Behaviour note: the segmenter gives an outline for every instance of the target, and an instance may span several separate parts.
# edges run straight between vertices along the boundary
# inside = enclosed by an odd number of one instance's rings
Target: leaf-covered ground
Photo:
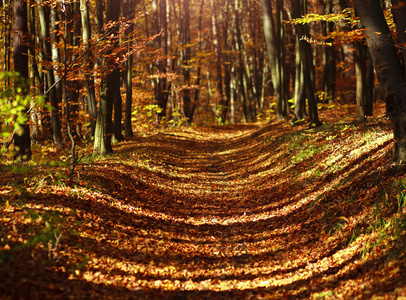
[[[391,177],[389,163],[393,144],[389,122],[384,118],[381,105],[377,109],[377,116],[364,125],[358,126],[345,116],[356,108],[348,106],[322,111],[321,118],[331,123],[313,130],[288,125],[283,122],[266,124],[174,129],[140,135],[115,146],[115,155],[103,158],[84,157],[71,179],[64,176],[69,168],[40,160],[61,159],[61,154],[51,147],[37,152],[34,163],[12,171],[4,165],[0,177],[0,299],[269,299],[302,298],[326,299],[353,298],[406,299],[406,218],[404,202],[406,195],[406,179],[402,173]]]

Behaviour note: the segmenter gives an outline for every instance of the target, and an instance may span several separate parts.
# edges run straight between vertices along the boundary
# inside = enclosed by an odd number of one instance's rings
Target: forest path
[[[350,243],[356,227],[364,223],[369,210],[363,205],[374,199],[357,199],[351,185],[361,190],[366,189],[367,182],[379,176],[373,159],[364,158],[375,153],[387,155],[390,139],[385,133],[381,140],[347,162],[341,153],[335,157],[331,155],[344,149],[345,137],[333,147],[310,146],[313,153],[309,153],[305,143],[312,139],[323,143],[328,136],[336,136],[334,131],[294,133],[295,128],[284,124],[272,124],[261,127],[253,126],[237,126],[210,128],[206,130],[162,133],[144,138],[136,138],[136,148],[130,150],[123,144],[126,153],[136,153],[138,161],[145,161],[145,173],[138,171],[134,176],[142,192],[128,202],[150,218],[147,230],[151,244],[136,246],[153,265],[138,280],[138,287],[173,290],[167,297],[187,296],[192,299],[201,298],[307,298],[322,295],[352,297],[360,292],[353,289],[353,285],[368,284],[362,294],[379,293],[388,275],[379,283],[374,282],[373,263],[379,267],[383,259],[360,265],[365,239]],[[340,200],[342,194],[353,194],[352,199],[343,205]],[[360,148],[361,144],[354,144],[345,150],[348,155]],[[328,168],[333,168],[321,177],[320,167]],[[332,163],[338,157],[342,160],[339,168]],[[357,279],[358,271],[363,275]]]
[[[316,130],[299,130],[283,123],[274,123],[262,126],[244,125],[175,130],[135,137],[117,145],[113,156],[86,162],[76,168],[75,177],[55,186],[36,183],[31,194],[24,200],[28,206],[64,216],[63,235],[56,250],[37,248],[30,253],[22,252],[0,271],[0,278],[10,278],[2,284],[13,289],[10,298],[37,299],[203,299],[368,298],[381,295],[390,298],[406,295],[406,279],[400,275],[406,272],[403,235],[398,233],[398,243],[390,238],[383,251],[380,240],[386,241],[381,233],[392,229],[383,223],[388,216],[394,216],[392,202],[382,205],[382,198],[386,190],[388,200],[399,191],[390,188],[395,182],[384,167],[391,154],[391,135],[386,124],[377,121],[363,128],[355,128],[347,124],[324,126]],[[4,211],[7,220],[17,220],[25,215],[18,207],[11,206]],[[11,235],[24,231],[23,225],[9,221],[1,226]],[[30,286],[31,298],[23,293],[22,285]],[[399,216],[399,224],[406,224]]]

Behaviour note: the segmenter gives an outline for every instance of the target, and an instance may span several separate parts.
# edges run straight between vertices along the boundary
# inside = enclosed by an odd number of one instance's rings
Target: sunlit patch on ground
[[[330,125],[317,129],[295,128],[282,123],[257,126],[212,127],[169,131],[140,136],[116,146],[116,154],[108,158],[88,159],[77,167],[75,176],[69,179],[63,176],[66,167],[35,167],[20,175],[5,173],[0,176],[0,196],[2,200],[0,226],[0,292],[5,298],[56,299],[73,299],[187,298],[194,299],[305,298],[326,299],[381,296],[393,298],[406,296],[406,281],[402,275],[406,271],[405,242],[406,216],[403,204],[406,191],[404,175],[389,177],[389,164],[392,142],[388,121],[378,117],[360,128],[350,123]]]

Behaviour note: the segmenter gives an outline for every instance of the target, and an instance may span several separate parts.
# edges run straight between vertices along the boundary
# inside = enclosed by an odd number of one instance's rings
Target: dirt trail
[[[78,233],[62,241],[62,257],[57,263],[35,271],[28,281],[38,298],[51,298],[135,299],[224,299],[343,298],[368,298],[374,295],[405,295],[405,280],[399,275],[406,270],[404,260],[388,265],[386,252],[367,259],[362,259],[365,243],[373,237],[360,235],[356,241],[351,241],[355,229],[362,225],[375,198],[359,195],[369,181],[386,174],[375,165],[380,163],[373,155],[386,159],[390,148],[390,140],[383,134],[382,140],[363,152],[373,158],[354,159],[351,164],[342,163],[342,169],[318,177],[316,171],[308,172],[322,162],[327,163],[336,149],[328,146],[310,158],[297,162],[294,151],[283,143],[294,135],[292,127],[275,124],[262,127],[246,126],[161,133],[146,137],[137,137],[116,147],[118,158],[92,163],[77,170],[78,177],[64,187],[26,201],[37,204],[58,205],[68,215],[74,216],[69,220]],[[79,258],[72,264],[73,270],[66,270],[70,257],[83,257],[87,263],[83,268],[78,268]],[[341,203],[341,195],[358,192],[352,202]],[[23,275],[13,269],[9,283]],[[39,280],[40,276],[48,278],[43,282]],[[352,191],[352,186],[357,186],[357,191]]]

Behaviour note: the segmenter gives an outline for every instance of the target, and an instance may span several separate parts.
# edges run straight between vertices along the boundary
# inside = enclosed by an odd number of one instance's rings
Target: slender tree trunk
[[[35,5],[32,4],[35,3],[35,0],[30,0],[29,5],[30,9],[29,10],[30,22],[29,27],[30,25],[30,32],[29,51],[32,57],[31,62],[31,68],[33,75],[34,79],[33,85],[35,85],[35,79],[39,80],[38,81],[38,85],[42,87],[44,83],[38,69],[38,66],[36,60],[36,48],[35,41],[37,33],[36,30],[36,20]],[[43,89],[39,89],[39,91],[43,96],[44,90]]]
[[[114,98],[114,87],[117,82],[116,78],[120,75],[116,73],[116,67],[113,63],[109,66],[115,68],[114,71],[108,69],[109,65],[107,59],[110,58],[113,49],[109,48],[106,52],[105,58],[102,61],[102,69],[109,73],[102,79],[100,95],[100,103],[97,116],[95,138],[94,148],[96,152],[101,155],[113,152],[111,143],[113,131],[112,117]],[[107,0],[107,22],[117,22],[120,14],[121,0]],[[114,43],[118,40],[117,33],[118,29],[118,25],[112,23],[112,26],[109,30],[108,34]],[[101,26],[102,21],[99,20],[99,26]]]
[[[67,134],[71,143],[71,160],[70,175],[73,175],[74,169],[77,163],[76,147],[76,143],[79,139],[79,134],[77,130],[78,126],[78,122],[79,104],[78,100],[79,96],[80,82],[72,73],[73,76],[68,78],[68,65],[74,62],[77,57],[77,53],[73,52],[70,56],[67,49],[68,45],[72,46],[72,50],[79,47],[81,23],[80,17],[80,4],[77,2],[66,3],[64,2],[61,4],[63,13],[62,18],[64,29],[64,36],[63,40],[64,44],[63,58],[64,58],[63,91],[63,97],[65,104],[65,117]]]
[[[243,112],[243,116],[246,122],[253,121],[251,112],[250,101],[246,84],[245,64],[245,60],[243,52],[244,52],[244,44],[242,36],[241,24],[239,16],[239,4],[238,0],[235,0],[234,6],[235,16],[235,23],[234,27],[235,31],[234,45],[237,55],[237,60],[235,76],[238,78],[238,84],[241,91],[241,95]]]
[[[112,73],[113,84],[112,82],[111,87],[113,89],[113,93],[114,115],[114,121],[113,125],[114,139],[116,142],[120,142],[124,140],[124,138],[122,132],[122,112],[123,114],[122,105],[122,101],[120,87],[120,71],[117,67]],[[117,48],[118,46],[118,40],[117,42]]]
[[[85,73],[85,85],[87,92],[86,98],[87,108],[90,117],[91,133],[93,137],[94,135],[95,127],[97,115],[97,107],[96,102],[94,82],[94,78],[93,73],[94,65],[90,48],[91,30],[89,13],[88,2],[85,0],[80,0],[81,12],[82,32],[82,36],[84,47],[86,53],[84,57],[84,61],[86,66]]]
[[[132,116],[132,99],[133,95],[132,90],[133,89],[132,80],[133,54],[130,54],[127,60],[126,65],[126,74],[125,78],[126,82],[126,95],[125,110],[125,114],[124,129],[126,137],[132,137],[133,135],[132,124],[131,120]],[[128,52],[131,53],[132,49],[133,42],[132,40],[134,27],[134,23],[132,21],[134,17],[135,0],[127,0],[126,11],[125,13],[128,19],[128,21],[132,22],[128,28],[126,32],[126,37],[129,39],[128,44]]]
[[[284,56],[282,52],[283,47],[281,37],[282,31],[281,16],[283,8],[283,0],[276,0],[276,18],[274,17],[272,9],[272,4],[271,0],[261,0],[265,39],[267,50],[268,58],[271,66],[272,78],[275,96],[277,100],[277,119],[281,120],[289,115],[289,107],[284,90],[283,58]],[[297,0],[292,2],[298,2]]]
[[[220,41],[219,35],[218,16],[218,4],[211,0],[211,5],[212,9],[211,24],[213,36],[213,42],[214,50],[216,57],[216,71],[215,76],[217,91],[218,95],[217,100],[215,105],[216,113],[219,113],[218,117],[216,114],[216,120],[219,116],[221,118],[221,112],[223,108],[221,105],[224,103],[223,87],[222,64],[222,59]]]
[[[51,6],[50,11],[50,37],[52,42],[51,45],[51,50],[52,48],[51,55],[53,64],[56,94],[57,99],[58,103],[62,103],[62,83],[59,75],[60,71],[58,65],[61,61],[58,47],[59,39],[58,34],[57,34],[60,30],[59,22],[58,9],[59,11],[58,5],[54,6]]]
[[[49,96],[49,100],[52,108],[50,113],[51,121],[52,136],[54,144],[57,146],[61,145],[62,139],[61,131],[60,112],[57,91],[55,86],[55,82],[54,71],[52,67],[47,67],[47,84]],[[45,48],[42,55],[44,59],[48,64],[52,64],[52,54],[50,41],[49,26],[49,12],[46,7],[41,4],[41,0],[37,0],[38,6],[39,17],[40,25],[40,34],[42,42]]]
[[[334,103],[335,94],[336,86],[335,88],[336,80],[336,48],[327,46],[322,48],[323,54],[323,64],[324,68],[323,73],[323,79],[324,101],[326,103]],[[323,23],[322,34],[326,36],[334,31],[335,23],[331,22]],[[320,2],[324,7],[325,13],[329,14],[333,13],[333,0],[327,0],[323,3],[325,1],[320,0]],[[327,42],[331,42],[331,38],[325,41]]]
[[[188,123],[193,121],[194,106],[191,101],[191,91],[189,87],[191,78],[191,73],[189,65],[190,65],[191,54],[190,25],[190,10],[189,8],[190,4],[190,0],[183,0],[183,12],[184,16],[183,33],[183,44],[185,48],[183,58],[183,70],[184,84],[188,87],[183,90],[183,108],[185,116],[188,121]]]
[[[356,96],[358,111],[358,122],[365,122],[366,120],[365,108],[367,99],[366,80],[366,55],[367,49],[365,45],[360,42],[356,46],[356,51],[354,52],[355,66],[356,88]]]
[[[28,44],[30,55],[31,53],[31,58],[29,62],[30,66],[31,80],[31,85],[36,87],[36,80],[38,80],[38,86],[42,86],[43,82],[41,80],[36,62],[35,40],[36,36],[36,21],[35,4],[34,6],[35,0],[28,1],[29,8],[28,12],[29,16],[29,25],[28,23],[29,31],[29,46]],[[39,109],[35,106],[30,113],[31,121],[31,139],[33,143],[37,142],[39,134],[40,128],[40,121],[39,123],[40,118],[37,118]],[[38,89],[42,96],[43,94],[43,89]]]
[[[1,29],[2,36],[4,37],[4,49],[3,47],[4,55],[3,68],[4,72],[6,72],[10,71],[10,58],[11,54],[10,53],[12,47],[10,46],[11,40],[11,32],[12,34],[11,25],[11,12],[9,12],[10,6],[8,5],[7,4],[6,0],[2,0],[1,5],[2,3],[3,13],[1,17],[2,17],[4,21],[3,20],[4,23]],[[4,77],[5,81],[4,84],[7,86],[9,83],[8,75]]]
[[[67,53],[65,48],[65,67],[64,81],[65,85],[63,89],[65,94],[66,124],[67,122],[68,135],[72,143],[72,156],[74,160],[76,159],[75,148],[75,143],[80,139],[79,124],[79,109],[80,87],[81,83],[74,74],[72,79],[68,78],[67,73],[68,62],[73,63],[78,58],[78,53],[73,52],[71,57],[67,57]],[[67,39],[65,37],[65,46],[68,42],[74,49],[80,47],[80,41],[81,19],[79,18],[80,14],[80,2],[74,2],[66,4],[66,12],[64,15],[66,27],[65,28]]]
[[[193,115],[196,108],[196,104],[199,100],[200,94],[201,71],[201,65],[202,63],[200,57],[198,60],[197,72],[196,77],[196,81],[195,83],[196,87],[194,95],[194,103],[192,107],[193,109]],[[203,10],[204,4],[204,0],[201,0],[199,15],[198,36],[198,53],[200,54],[202,51],[202,29],[203,31],[202,24]]]
[[[296,35],[296,49],[297,49],[296,53],[295,62],[296,66],[295,71],[295,89],[294,96],[295,100],[294,117],[292,120],[293,125],[296,121],[304,119],[307,116],[306,111],[306,94],[304,86],[303,71],[301,53],[299,50],[299,39]]]
[[[230,54],[223,55],[224,83],[225,98],[223,98],[224,103],[223,101],[222,105],[223,109],[221,113],[221,124],[226,124],[227,114],[229,109],[231,94],[230,83],[231,85],[231,69],[232,59]],[[226,2],[226,6],[225,11],[223,14],[222,28],[223,46],[226,53],[229,53],[231,49],[229,46],[229,33],[228,26],[229,28],[228,21],[228,2]]]
[[[28,37],[27,12],[27,3],[22,0],[14,0],[14,32],[13,39],[14,52],[13,54],[15,71],[21,75],[20,82],[15,83],[16,87],[20,87],[22,89],[22,93],[27,93],[28,89],[27,85],[28,77],[28,57],[27,55],[28,49],[26,41]],[[14,146],[16,153],[14,156],[14,160],[25,161],[30,160],[32,155],[31,148],[30,128],[28,122],[19,125],[22,127],[23,131],[14,134]],[[24,112],[27,113],[27,108]]]
[[[167,70],[168,41],[168,35],[167,12],[167,0],[163,0],[159,2],[159,26],[161,34],[159,38],[159,44],[162,52],[162,56],[158,62],[158,80],[156,98],[159,108],[160,106],[161,111],[158,115],[158,120],[160,120],[166,116],[167,103],[169,94],[168,91],[167,80],[166,76]]]
[[[365,107],[365,115],[368,116],[372,116],[373,114],[373,105],[375,98],[375,74],[371,56],[369,49],[370,48],[367,48],[366,69],[366,94],[367,99]]]
[[[312,78],[313,62],[312,57],[312,53],[310,45],[306,40],[300,40],[299,43],[299,49],[302,61],[303,74],[304,86],[306,94],[308,100],[309,112],[309,123],[313,126],[317,126],[322,125],[318,117],[317,100],[315,95],[314,86],[315,86]],[[302,14],[302,8],[305,3],[300,1],[292,0],[292,4],[293,8],[292,15],[293,18],[299,18]],[[307,36],[305,27],[302,25],[296,25],[295,29],[297,37],[300,38],[303,36]]]

